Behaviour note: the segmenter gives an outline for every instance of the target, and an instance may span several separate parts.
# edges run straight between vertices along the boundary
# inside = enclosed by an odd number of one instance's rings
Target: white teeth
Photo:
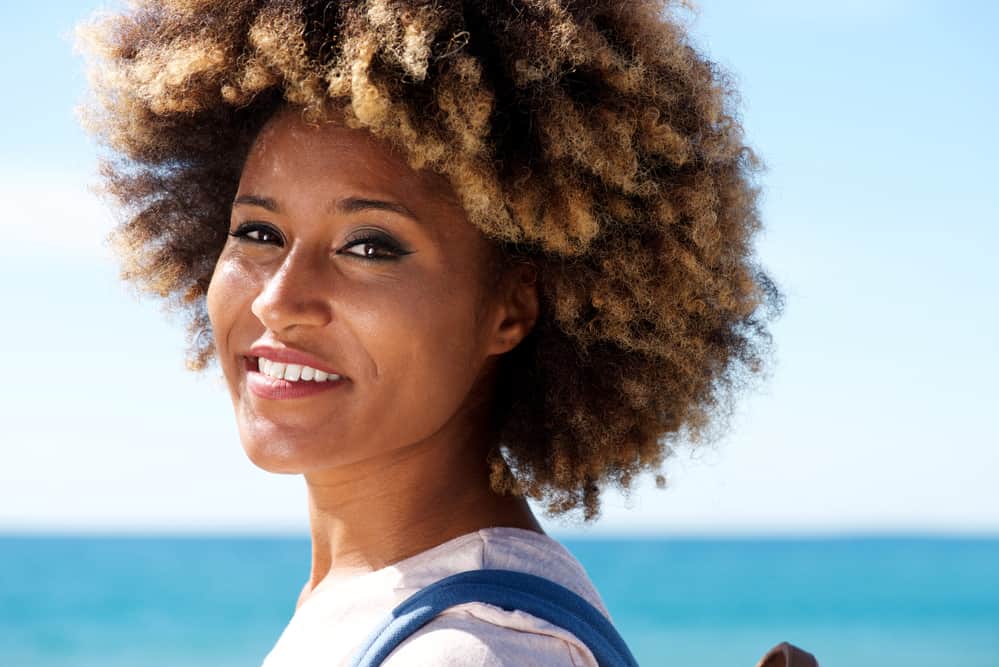
[[[324,372],[311,367],[297,364],[286,364],[259,357],[257,365],[259,372],[273,378],[291,381],[314,381],[319,382],[340,380],[341,376]]]

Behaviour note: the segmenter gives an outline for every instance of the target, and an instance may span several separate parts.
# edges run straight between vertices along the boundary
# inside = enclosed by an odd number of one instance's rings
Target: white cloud
[[[0,175],[0,201],[4,202],[5,215],[0,216],[0,228],[4,242],[0,248],[0,256],[39,257],[66,257],[107,260],[112,256],[105,240],[115,223],[112,211],[106,203],[88,189],[87,175],[55,172],[42,172],[19,174],[5,169]]]

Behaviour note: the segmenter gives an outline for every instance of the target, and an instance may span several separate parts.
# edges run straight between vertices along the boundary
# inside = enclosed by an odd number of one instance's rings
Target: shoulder
[[[518,609],[507,609],[479,600],[449,607],[399,644],[383,663],[387,667],[407,667],[413,665],[432,665],[444,667],[498,667],[536,665],[556,667],[598,667],[590,649],[574,634],[562,627]],[[576,593],[610,620],[607,610],[581,563],[559,542],[547,535],[512,527],[490,527],[425,552],[419,559],[403,563],[398,574],[405,580],[405,588],[399,590],[398,604],[407,596],[449,575],[476,569],[512,570],[543,577]]]
[[[583,566],[567,548],[557,540],[548,535],[511,527],[496,527],[479,531],[483,544],[482,568],[491,568],[513,570],[543,577],[568,589],[581,596],[610,620],[610,615],[600,595]]]
[[[432,665],[442,667],[507,667],[531,665],[544,665],[548,667],[598,667],[590,650],[571,634],[542,620],[520,611],[508,611],[482,603],[468,603],[456,607],[436,617],[405,640],[383,662],[383,667],[405,667],[413,665]]]

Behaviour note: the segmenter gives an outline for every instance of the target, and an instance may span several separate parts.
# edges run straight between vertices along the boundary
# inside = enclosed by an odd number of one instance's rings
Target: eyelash
[[[338,254],[347,254],[363,259],[375,261],[394,261],[405,255],[411,254],[411,251],[406,251],[396,242],[384,234],[367,232],[356,238],[348,240],[344,248],[349,248],[359,245],[376,247],[388,252],[388,255],[367,255],[338,251]],[[229,236],[239,239],[245,239],[252,243],[261,244],[267,244],[272,242],[252,238],[248,235],[255,231],[273,235],[280,241],[281,237],[279,233],[269,226],[257,223],[249,223],[240,226],[233,232],[228,232]]]

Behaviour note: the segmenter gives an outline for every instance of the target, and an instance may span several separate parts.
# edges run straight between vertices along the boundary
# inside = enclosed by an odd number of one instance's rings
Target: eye
[[[395,240],[380,234],[366,234],[366,235],[350,240],[340,252],[344,254],[348,254],[371,260],[394,260],[411,253],[403,248]]]
[[[260,223],[247,223],[239,226],[234,232],[229,232],[229,235],[235,238],[250,240],[255,243],[265,244],[274,243],[278,245],[282,245],[282,240],[280,234],[270,226]]]

